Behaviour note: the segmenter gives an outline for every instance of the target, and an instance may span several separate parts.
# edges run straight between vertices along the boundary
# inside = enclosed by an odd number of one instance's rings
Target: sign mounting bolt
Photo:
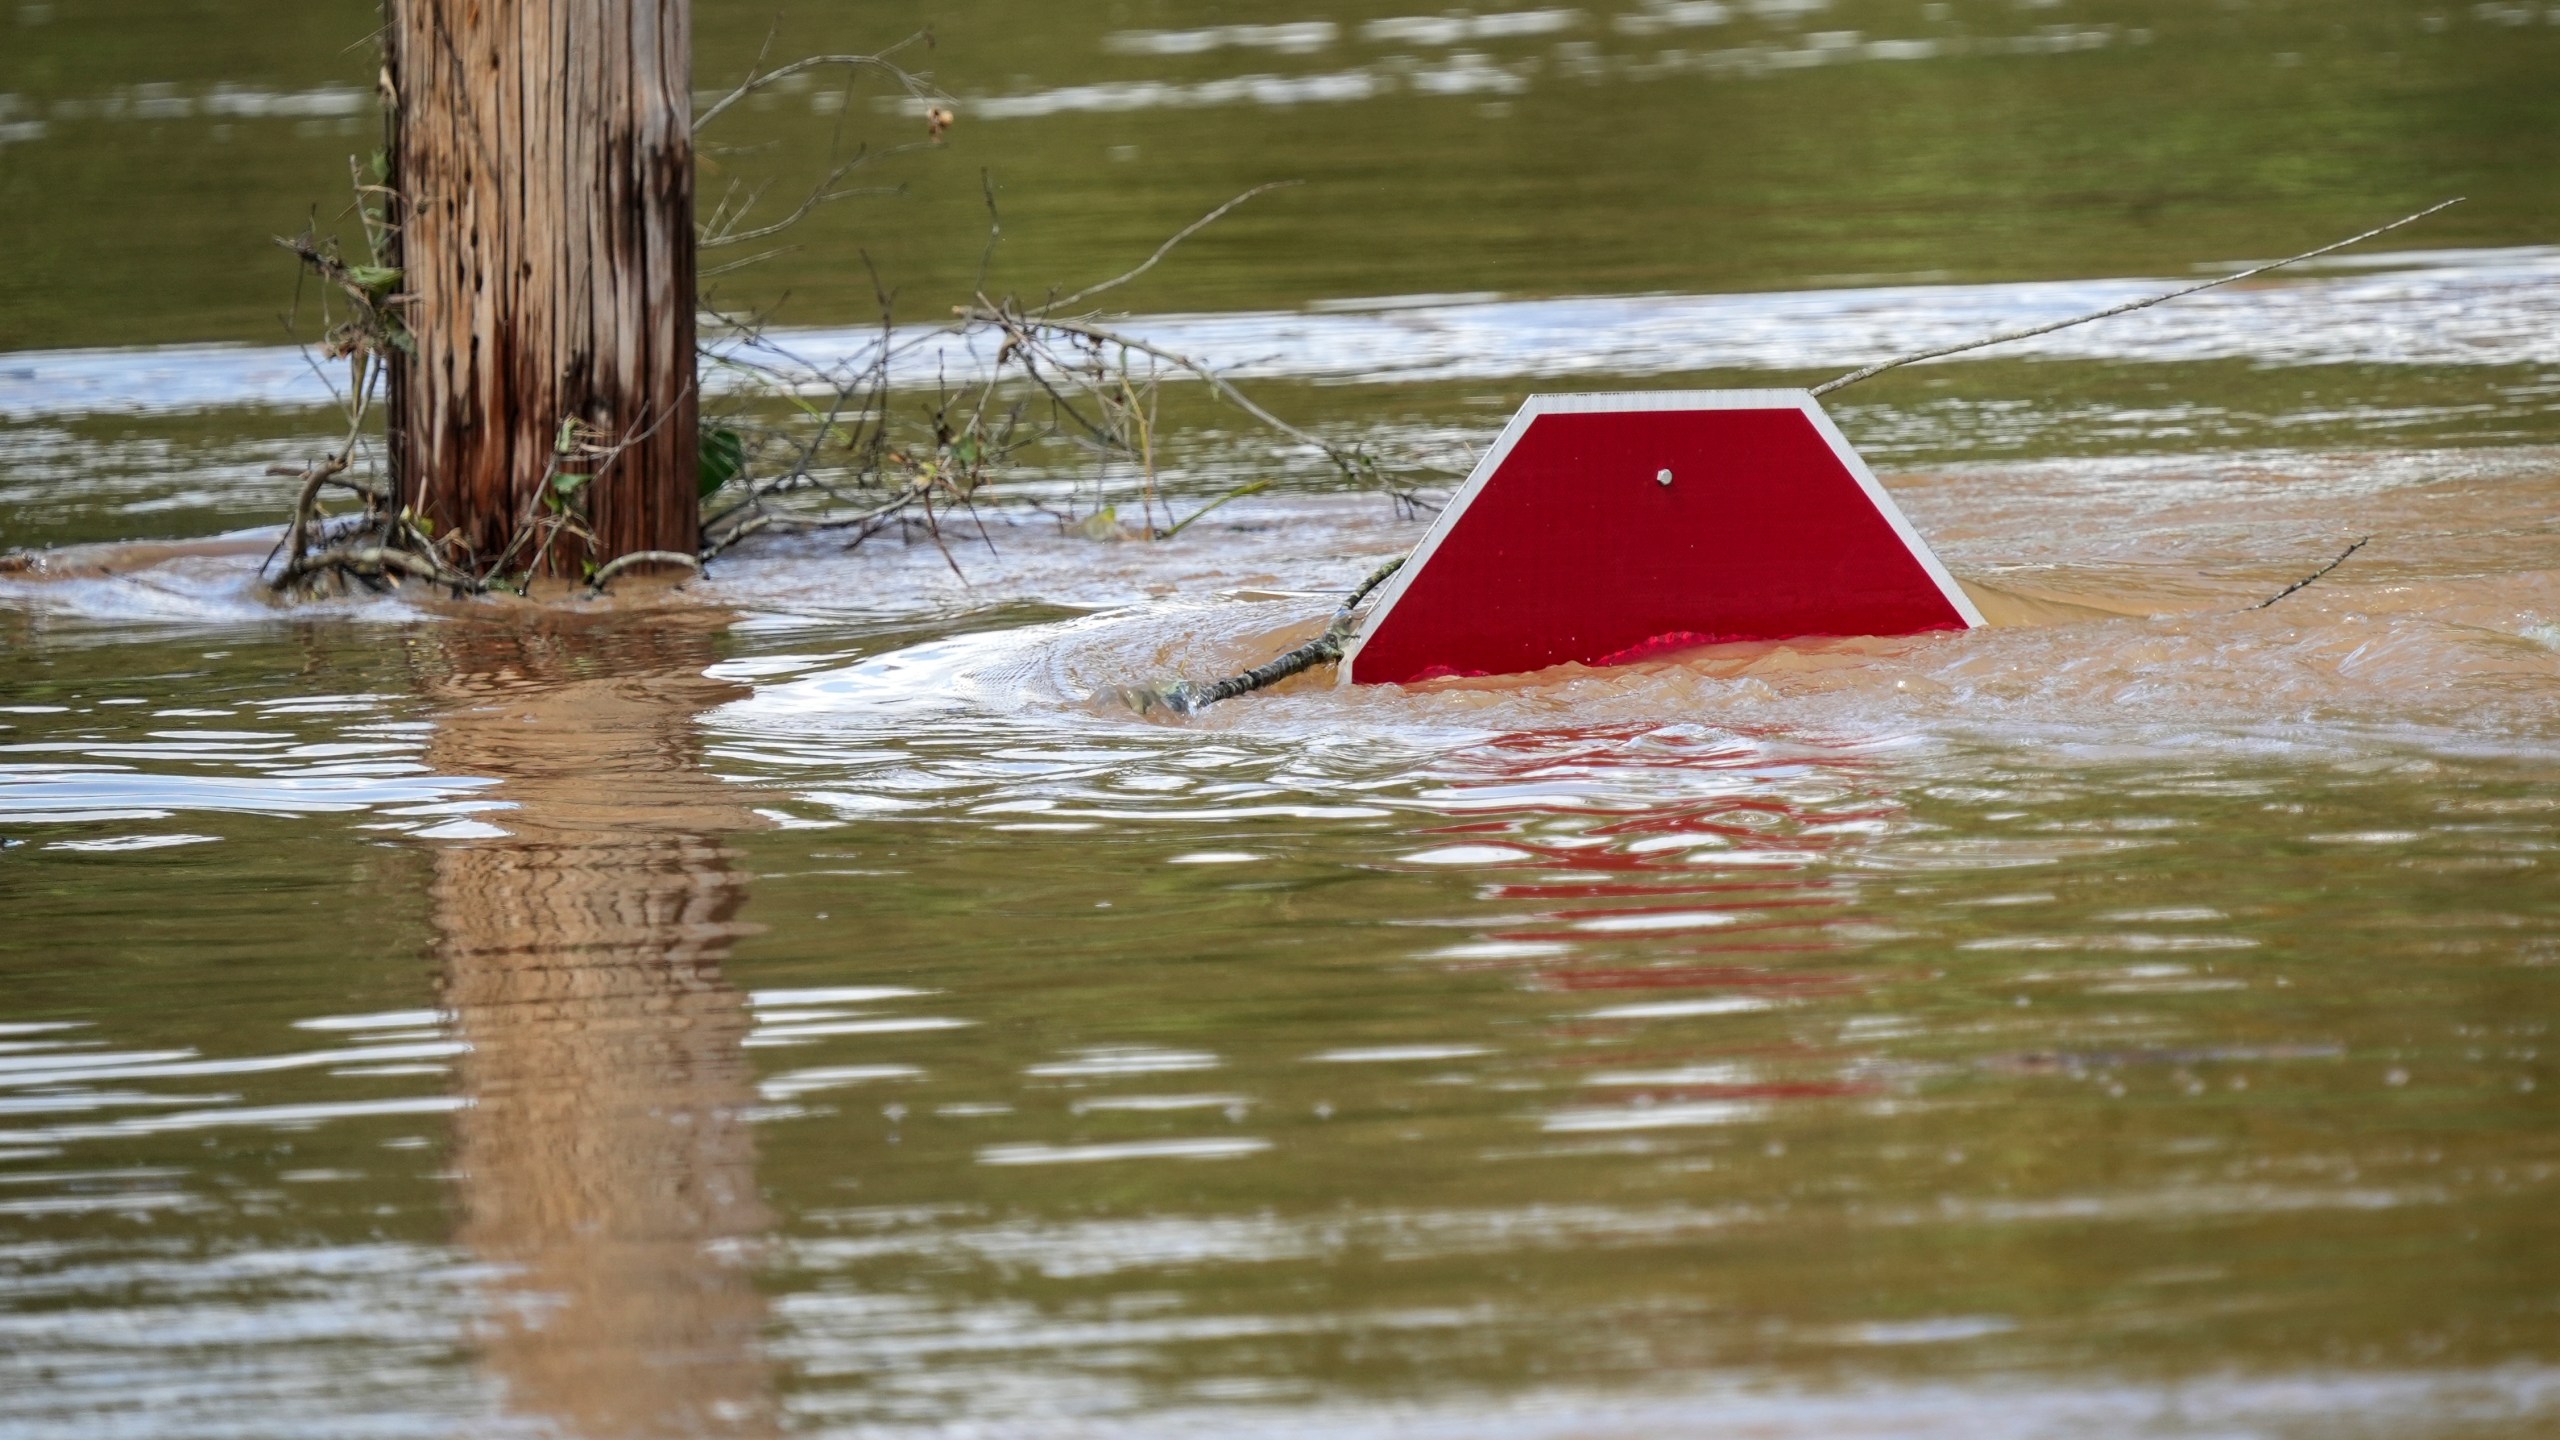
[[[1661,468],[1654,477],[1659,485],[1667,487],[1673,483],[1674,477],[1673,472],[1668,468]]]

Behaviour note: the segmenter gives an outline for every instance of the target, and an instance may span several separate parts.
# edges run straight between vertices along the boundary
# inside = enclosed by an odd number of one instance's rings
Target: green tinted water
[[[1267,365],[1266,401],[1331,432],[1464,457],[1530,388],[1791,382],[1882,336],[2076,306],[2010,283],[2153,275],[2312,244],[2460,190],[2470,202],[2373,270],[2326,271],[2068,352],[1912,371],[1833,407],[1959,575],[2129,617],[1356,696],[1308,687],[1158,726],[1085,697],[1256,657],[1421,525],[1373,499],[1301,493],[1242,502],[1168,547],[1093,543],[1001,507],[949,566],[926,541],[753,552],[682,607],[426,618],[389,600],[284,614],[255,597],[247,555],[184,557],[131,576],[0,582],[0,1433],[50,1435],[929,1434],[2519,1436],[2560,1419],[2554,1044],[2560,712],[2553,148],[2560,28],[2535,7],[1842,4],[1605,6],[1488,23],[1351,8],[975,6],[941,18],[932,65],[962,111],[950,150],[887,162],[912,194],[832,209],[795,252],[733,282],[812,328],[866,322],[865,246],[927,319],[975,273],[983,165],[1003,187],[1002,282],[1028,292],[1113,271],[1247,183],[1305,177],[1200,238],[1128,298],[1141,313],[1235,312],[1219,355]],[[16,349],[276,338],[285,266],[262,257],[366,141],[363,7],[20,6],[0,70],[0,343]],[[192,537],[269,523],[324,414],[152,400],[155,385],[223,392],[246,359],[0,355],[0,544]],[[1309,465],[1181,396],[1178,492]],[[749,108],[721,165],[790,177],[820,162],[826,90]],[[766,14],[703,6],[704,89],[753,56]],[[776,53],[894,39],[911,17],[791,16]],[[2234,613],[2369,532],[2349,568],[2269,612]],[[857,93],[847,134],[912,135]]]
[[[774,25],[773,55],[877,48],[930,24],[939,48],[909,52],[959,103],[948,150],[883,158],[876,175],[910,196],[837,206],[793,238],[805,248],[723,288],[742,301],[795,296],[786,316],[843,322],[872,312],[870,282],[850,252],[868,250],[913,312],[931,317],[967,292],[985,236],[981,170],[997,182],[1008,225],[997,282],[1033,294],[1130,264],[1207,208],[1263,180],[1304,180],[1201,238],[1128,300],[1147,309],[1238,308],[1332,297],[1495,290],[1519,294],[1774,289],[1848,277],[2040,278],[2158,273],[2228,256],[2290,253],[2454,194],[2471,197],[2416,244],[2548,243],[2560,210],[2548,178],[2560,165],[2559,32],[2535,6],[2267,0],[1734,4],[1717,12],[1679,5],[1520,9],[1549,23],[1461,28],[1392,24],[1412,12],[1366,1],[1297,14],[1284,7],[1159,3],[785,9],[708,0],[697,6],[699,90],[713,96],[748,68]],[[345,153],[372,147],[370,7],[341,0],[280,15],[234,0],[21,5],[0,81],[23,139],[0,148],[0,344],[13,347],[273,337],[292,267],[265,239],[341,209]],[[831,150],[921,140],[922,125],[820,83],[752,100],[711,132],[705,197],[764,178],[795,199]],[[1332,30],[1308,49],[1237,31],[1293,23]],[[1259,91],[1203,89],[1252,76]]]

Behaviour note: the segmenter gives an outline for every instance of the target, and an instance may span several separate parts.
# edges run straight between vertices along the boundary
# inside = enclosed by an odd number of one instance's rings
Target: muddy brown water
[[[900,157],[911,197],[838,211],[766,280],[812,347],[870,323],[847,251],[869,244],[925,319],[979,256],[978,166],[1001,170],[1015,285],[1115,268],[1244,183],[1303,175],[1128,297],[1134,321],[1258,373],[1265,402],[1332,435],[1462,460],[1530,390],[1805,382],[1895,347],[2051,315],[2347,232],[2462,188],[2473,204],[2389,251],[1998,357],[1878,379],[1832,407],[1995,628],[1714,650],[1632,667],[1347,692],[1315,675],[1184,722],[1129,714],[1117,686],[1244,665],[1309,632],[1337,593],[1424,524],[1211,408],[1182,402],[1167,485],[1183,512],[1236,479],[1282,479],[1164,544],[1097,541],[1000,502],[979,533],[753,547],[683,590],[541,605],[271,604],[252,581],[287,484],[262,473],[332,433],[271,327],[282,280],[238,263],[329,187],[364,127],[363,7],[19,5],[0,71],[0,547],[52,548],[0,588],[0,1435],[329,1436],[2526,1437],[2560,1430],[2560,980],[2560,241],[2549,183],[2560,26],[2536,6],[1806,3],[1485,10],[987,4],[943,17],[932,65],[963,105],[952,154]],[[906,119],[814,87],[750,111],[730,167],[810,161],[819,119],[895,136]],[[1133,475],[1025,474],[1008,493],[1054,505],[1135,497]],[[768,17],[703,4],[705,70],[744,63]],[[904,23],[798,19],[810,39],[869,44]],[[2369,534],[2341,569],[2270,609],[2249,608]]]

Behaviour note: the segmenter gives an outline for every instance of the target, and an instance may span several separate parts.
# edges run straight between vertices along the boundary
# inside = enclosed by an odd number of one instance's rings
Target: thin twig
[[[905,186],[872,186],[837,189],[828,188],[854,167],[849,164],[832,173],[783,219],[749,230],[727,230],[706,236],[698,242],[699,249],[708,250],[771,237],[792,227],[822,206],[839,200],[868,195],[892,195],[904,193]],[[737,218],[743,220],[745,212],[742,207]],[[717,269],[706,274],[723,273]]]
[[[2456,197],[2352,237],[2280,260],[2263,264],[2239,272],[2065,320],[2005,332],[1953,345],[1928,349],[1875,363],[1811,388],[1809,394],[1818,397],[1898,367],[2045,334],[2142,309],[2320,257],[2392,231],[2461,203],[2464,197]]]
[[[775,247],[738,260],[699,270],[697,280],[711,279],[750,267],[795,252],[805,247],[795,244]]]
[[[279,545],[291,544],[286,570],[271,587],[281,592],[302,572],[321,489],[333,481],[366,495],[369,503],[387,503],[388,493],[339,478],[349,467],[360,439],[373,385],[378,373],[368,353],[360,350],[351,357],[355,394],[347,404],[350,426],[347,437],[335,453],[298,469],[269,466],[269,474],[299,475],[304,482],[296,502],[287,536]],[[261,567],[275,559],[272,548]]]
[[[1001,219],[991,169],[982,167],[981,174],[983,201],[989,217],[989,233],[982,251],[972,292],[983,298],[987,277],[995,250],[1002,237]]]
[[[932,39],[930,30],[922,31],[874,55],[813,55],[760,74],[753,74],[695,118],[692,129],[698,134],[713,120],[751,93],[794,75],[816,68],[831,66],[882,71],[897,80],[913,99],[936,98],[936,92],[927,84],[887,58],[921,41],[930,47]]]
[[[756,513],[739,522],[725,533],[716,536],[706,534],[699,555],[706,561],[715,558],[747,537],[790,519],[759,509]]]
[[[1121,692],[1123,700],[1142,713],[1160,704],[1180,715],[1193,715],[1209,705],[1273,685],[1315,666],[1339,661],[1354,632],[1354,611],[1374,590],[1402,567],[1408,557],[1399,557],[1379,567],[1347,596],[1320,636],[1244,673],[1207,683],[1186,681],[1151,689],[1127,689]]]
[[[643,550],[626,553],[598,568],[588,581],[590,594],[602,594],[610,581],[628,570],[644,564],[658,564],[682,566],[699,575],[704,567],[698,557],[680,552],[661,550]]]
[[[1144,262],[1117,277],[1097,283],[1055,302],[1049,309],[1064,309],[1135,279],[1154,267],[1181,243],[1243,204],[1274,189],[1291,187],[1303,183],[1297,180],[1283,180],[1258,185],[1218,206],[1162,243]]]
[[[1080,336],[1165,361],[1208,383],[1215,392],[1269,427],[1320,451],[1348,474],[1359,475],[1372,470],[1365,457],[1338,447],[1271,414],[1229,381],[1221,372],[1197,359],[1088,322],[1057,319],[1030,320],[983,304],[977,307],[962,307],[963,318],[996,323],[1015,330],[1019,335],[1023,326]]]
[[[378,504],[388,503],[391,491],[369,479],[341,474],[328,474],[321,477],[324,485],[346,490]],[[266,467],[265,473],[272,476],[305,477],[308,473],[308,467],[273,465]]]
[[[280,579],[278,588],[307,576],[331,570],[341,570],[361,576],[377,576],[389,571],[397,571],[452,588],[458,593],[480,593],[485,587],[471,577],[441,564],[430,557],[380,545],[343,545],[311,555]]]
[[[700,556],[706,561],[714,558],[749,535],[768,529],[819,531],[853,528],[858,532],[845,548],[850,549],[864,541],[926,495],[925,489],[911,489],[876,508],[850,515],[808,517],[781,514],[771,511],[759,511],[724,534],[707,542]]]
[[[1268,490],[1273,482],[1266,478],[1252,481],[1227,492],[1203,505],[1191,515],[1152,537],[1160,542],[1174,540],[1185,530],[1211,512],[1226,504]]]
[[[2265,600],[2247,608],[2251,611],[2263,610],[2318,581],[2339,567],[2348,558],[2369,543],[2371,536],[2365,536],[2354,542],[2328,563]]]

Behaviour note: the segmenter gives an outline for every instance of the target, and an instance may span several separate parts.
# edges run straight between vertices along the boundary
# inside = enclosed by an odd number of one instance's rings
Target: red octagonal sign
[[[1710,643],[1853,635],[1890,635],[1981,626],[1982,617],[1810,394],[1796,389],[1531,396],[1475,468],[1349,644],[1340,674],[1351,683],[1399,683],[1451,676],[1521,673],[1569,662],[1608,666]]]

